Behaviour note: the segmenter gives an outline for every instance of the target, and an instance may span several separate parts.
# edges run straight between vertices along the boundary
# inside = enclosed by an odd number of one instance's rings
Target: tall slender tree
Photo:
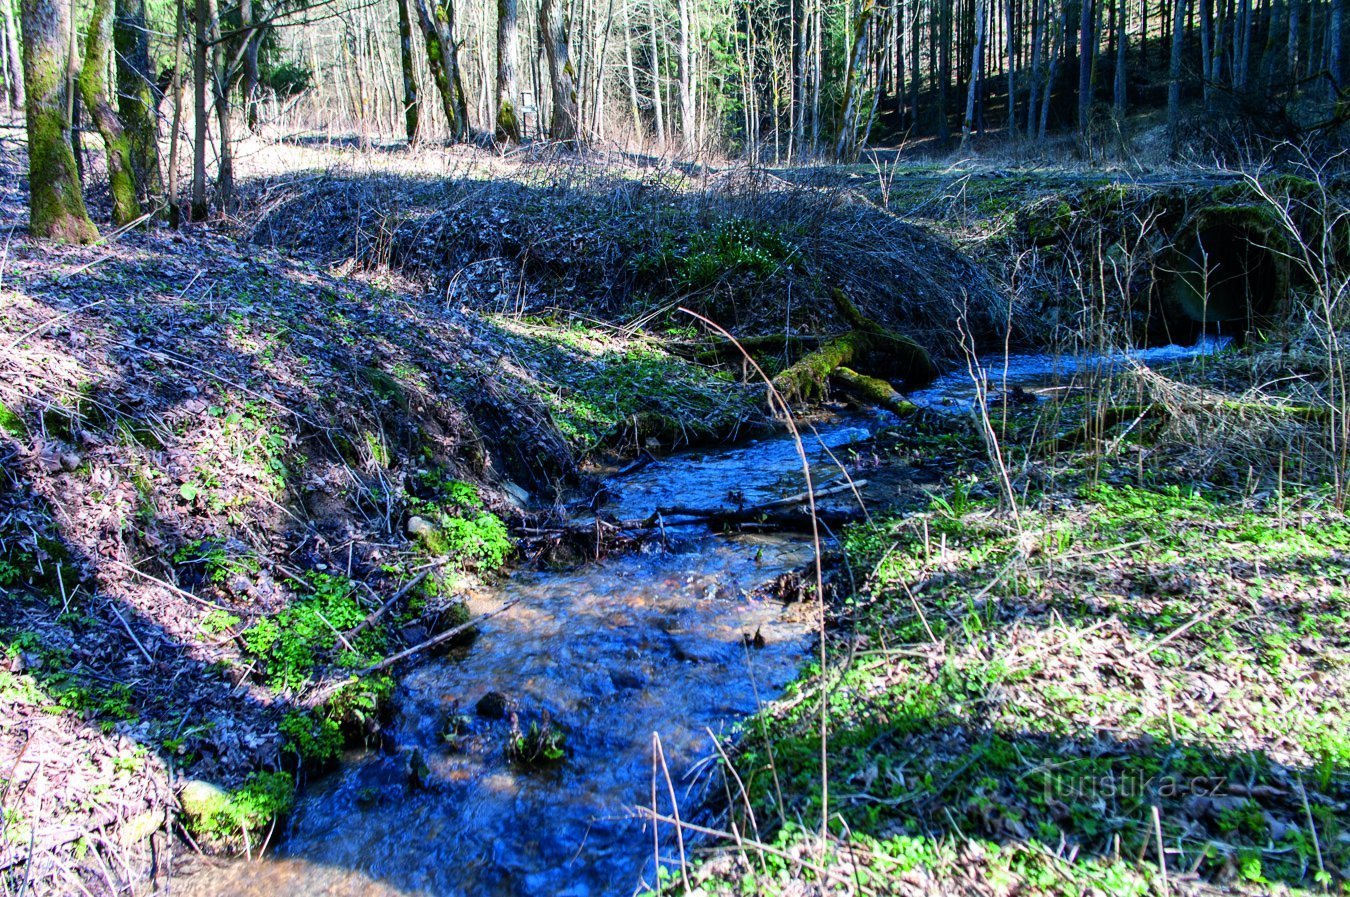
[[[0,38],[4,44],[6,67],[5,78],[9,103],[14,107],[22,107],[24,103],[24,80],[21,57],[13,9],[13,0],[0,0]]]
[[[419,134],[419,116],[420,112],[416,71],[413,55],[411,17],[409,7],[410,0],[397,0],[400,56],[405,134],[409,145],[416,144]]]

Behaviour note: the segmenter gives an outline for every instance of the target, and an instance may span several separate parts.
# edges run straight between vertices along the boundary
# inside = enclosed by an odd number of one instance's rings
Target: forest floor
[[[1143,180],[1079,172],[972,170],[913,163],[786,171],[685,169],[650,160],[344,150],[300,142],[244,154],[243,202],[236,216],[181,232],[129,233],[98,247],[50,247],[23,237],[22,157],[6,141],[0,178],[0,470],[0,787],[4,809],[0,880],[9,893],[144,892],[186,852],[258,851],[306,777],[330,767],[345,744],[378,744],[392,684],[380,660],[467,620],[462,599],[509,567],[569,557],[553,533],[567,501],[591,500],[596,466],[772,428],[761,386],[742,365],[697,362],[711,343],[687,307],[742,335],[826,335],[846,328],[829,296],[839,286],[870,319],[918,338],[944,369],[964,364],[963,350],[1082,348],[1121,338],[1067,281],[1096,239],[1159,198],[1242,185],[1233,172],[1164,172]],[[1316,413],[1330,385],[1317,338],[1289,325],[1279,339],[1163,371],[1133,368],[1036,402],[995,396],[987,415],[885,431],[851,469],[868,478],[868,515],[845,532],[839,562],[855,581],[833,605],[827,669],[807,670],[793,693],[749,723],[735,760],[742,784],[717,824],[736,836],[669,879],[713,892],[1098,893],[1339,888],[1350,875],[1349,524],[1342,513],[1345,468]],[[1115,269],[1142,272],[1158,257],[1132,248]],[[828,794],[819,764],[821,703],[828,719]],[[771,373],[793,357],[788,344],[762,361]],[[915,479],[931,484],[913,513]],[[832,839],[814,838],[827,808]]]

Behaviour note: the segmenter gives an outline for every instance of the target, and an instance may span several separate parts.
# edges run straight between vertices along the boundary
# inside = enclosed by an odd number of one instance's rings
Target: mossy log
[[[860,374],[845,366],[840,366],[831,374],[847,391],[868,404],[888,410],[902,417],[912,416],[922,412],[919,407],[903,398],[888,381]]]
[[[864,371],[871,377],[902,379],[913,382],[924,382],[936,376],[937,370],[926,350],[910,338],[893,332],[863,315],[841,290],[834,290],[833,298],[840,315],[855,329],[828,340],[817,350],[808,354],[776,376],[773,381],[774,388],[789,402],[806,401],[824,398],[828,378],[842,366]]]

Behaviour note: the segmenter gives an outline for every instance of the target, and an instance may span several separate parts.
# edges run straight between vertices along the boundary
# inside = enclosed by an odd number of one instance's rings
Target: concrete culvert
[[[1196,211],[1183,223],[1172,249],[1163,259],[1159,273],[1161,292],[1168,316],[1179,323],[1191,322],[1204,328],[1214,324],[1223,332],[1244,333],[1275,313],[1287,301],[1290,285],[1289,243],[1278,220],[1270,209],[1256,205],[1218,205]]]

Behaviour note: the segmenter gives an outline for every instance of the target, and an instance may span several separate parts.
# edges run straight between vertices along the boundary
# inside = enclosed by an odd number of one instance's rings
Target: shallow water
[[[969,367],[960,366],[942,375],[924,388],[909,393],[906,397],[920,407],[937,412],[954,413],[969,413],[981,391],[992,399],[1014,388],[1032,390],[1067,386],[1074,383],[1081,384],[1092,377],[1119,371],[1131,365],[1153,366],[1217,353],[1231,343],[1231,337],[1205,335],[1193,346],[1170,345],[1106,353],[1062,354],[1020,354],[983,356]]]
[[[702,762],[715,755],[713,736],[724,736],[794,679],[812,643],[808,621],[749,593],[813,557],[809,543],[796,537],[716,536],[694,526],[674,531],[671,544],[567,572],[520,572],[470,607],[476,614],[520,601],[481,626],[474,644],[415,668],[401,681],[400,714],[392,726],[397,752],[359,756],[303,794],[279,849],[261,862],[237,864],[185,884],[179,892],[207,895],[524,895],[528,894],[627,895],[652,872],[652,835],[633,810],[652,805],[653,733],[658,733],[681,808],[695,809],[710,781]],[[748,503],[793,494],[804,488],[793,440],[781,436],[726,450],[671,457],[609,483],[613,514],[645,517],[661,506],[721,507],[735,488]],[[489,691],[507,695],[527,725],[545,712],[565,729],[568,758],[555,769],[522,769],[506,758],[510,721],[483,719],[474,707]],[[828,466],[830,455],[867,436],[881,418],[860,416],[808,431],[804,439],[813,462]],[[422,788],[409,783],[414,751],[427,766]],[[452,715],[462,718],[461,734],[450,744],[441,734]],[[664,775],[658,805],[669,812]],[[759,632],[763,647],[747,644]]]
[[[357,756],[303,794],[279,849],[260,862],[235,864],[179,883],[178,894],[254,897],[422,895],[630,895],[652,874],[653,838],[633,810],[652,805],[653,734],[658,732],[681,808],[695,808],[709,783],[707,759],[714,756],[713,736],[731,736],[737,723],[783,691],[809,653],[811,627],[776,603],[752,597],[754,588],[810,560],[810,544],[800,537],[716,536],[697,526],[675,528],[671,548],[632,554],[569,572],[519,572],[471,608],[478,613],[520,601],[482,625],[473,645],[414,667],[401,682],[400,714],[391,727],[398,746],[394,753]],[[794,441],[781,435],[727,449],[672,456],[610,481],[607,513],[623,519],[644,518],[663,506],[711,508],[739,502],[749,505],[802,491],[804,483]],[[1217,351],[1224,343],[1204,340],[1195,347],[1168,347],[1093,357],[1015,356],[980,361],[978,387],[993,395],[1014,387],[1040,388],[1133,363],[1155,364]],[[506,759],[510,722],[483,718],[474,707],[490,690],[506,695],[527,723],[545,712],[566,730],[568,758],[553,770],[525,770]],[[893,418],[877,414],[850,416],[802,431],[816,484],[832,479],[852,446]],[[920,406],[956,414],[969,409],[977,395],[977,380],[961,369],[908,396]],[[421,785],[409,782],[414,752],[426,763]],[[452,715],[463,721],[452,743],[441,734]],[[745,644],[758,631],[766,640],[760,649]],[[662,777],[658,807],[670,809]]]

